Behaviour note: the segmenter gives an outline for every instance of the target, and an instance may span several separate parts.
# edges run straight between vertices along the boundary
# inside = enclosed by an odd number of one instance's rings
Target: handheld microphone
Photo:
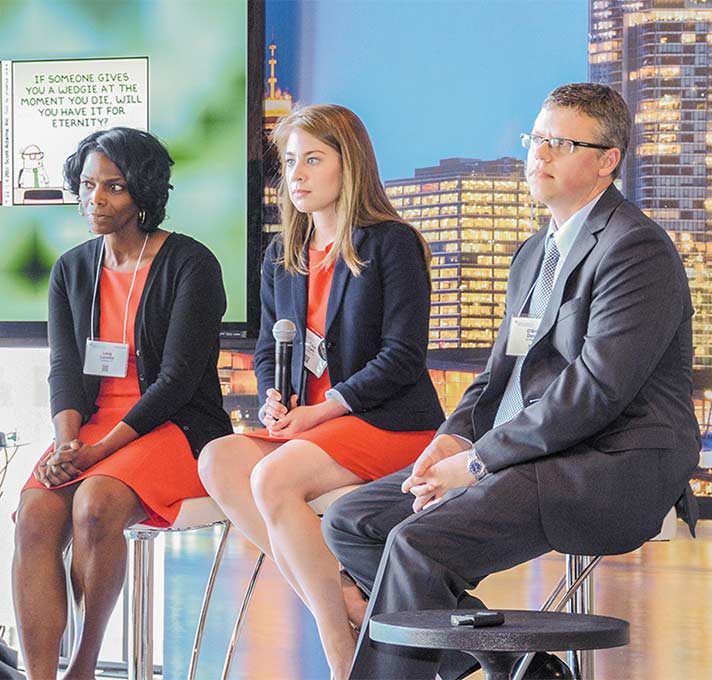
[[[293,346],[293,341],[296,334],[296,326],[290,319],[280,319],[274,324],[273,331],[273,336],[276,342],[275,347],[275,388],[281,393],[281,403],[289,409],[292,392],[291,377],[291,366]]]

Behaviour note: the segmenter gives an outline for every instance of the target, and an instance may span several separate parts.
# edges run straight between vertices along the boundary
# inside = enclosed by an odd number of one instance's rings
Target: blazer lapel
[[[501,395],[514,365],[515,357],[506,355],[506,342],[512,318],[519,315],[537,278],[543,257],[544,251],[543,245],[548,229],[543,227],[527,241],[524,247],[530,249],[529,253],[520,253],[515,260],[511,270],[508,290],[510,294],[505,317],[502,323],[504,328],[499,331],[498,337],[501,341],[496,341],[491,353],[490,380],[488,386],[483,394],[481,399],[486,399],[490,395]]]
[[[510,272],[511,280],[509,287],[512,292],[511,307],[507,309],[507,317],[518,316],[532,290],[538,275],[544,253],[544,241],[548,232],[548,228],[542,228],[538,233],[531,237],[531,254],[524,258],[520,266]]]
[[[290,274],[292,285],[292,290],[293,306],[298,336],[304,338],[306,331],[306,323],[308,300],[308,275],[300,274]],[[308,259],[308,250],[305,255]],[[305,250],[309,247],[306,245]]]
[[[551,329],[558,313],[566,283],[570,275],[585,258],[597,242],[596,237],[588,230],[584,223],[570,250],[553,288],[548,304],[535,338],[535,343]]]
[[[332,324],[340,308],[343,297],[351,272],[342,257],[338,256],[335,264],[333,277],[328,299],[325,326],[325,335],[327,335]],[[355,251],[359,254],[359,249],[367,236],[367,228],[359,228],[354,231],[352,236]]]
[[[612,184],[601,197],[582,226],[572,246],[556,281],[545,313],[543,317],[534,342],[535,343],[551,330],[557,315],[568,279],[597,243],[596,233],[605,227],[613,211],[623,200],[622,196]]]

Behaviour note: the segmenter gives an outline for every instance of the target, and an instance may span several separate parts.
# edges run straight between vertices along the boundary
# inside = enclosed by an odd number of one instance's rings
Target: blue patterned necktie
[[[547,238],[545,249],[545,254],[531,298],[529,309],[529,316],[536,318],[543,317],[552,292],[556,269],[560,254],[552,233]],[[494,428],[507,422],[518,415],[524,408],[520,379],[522,367],[525,356],[518,356],[516,360],[500,403],[494,422]]]

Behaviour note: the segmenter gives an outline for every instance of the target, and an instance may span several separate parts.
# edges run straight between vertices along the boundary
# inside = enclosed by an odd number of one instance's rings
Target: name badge
[[[318,378],[322,376],[327,367],[326,352],[325,342],[324,338],[307,328],[305,342],[305,357],[304,366],[314,375]]]
[[[506,349],[507,356],[525,356],[533,343],[542,319],[531,317],[520,317],[512,317],[509,331]]]
[[[105,377],[114,377],[121,378],[126,377],[127,373],[129,353],[129,344],[105,342],[87,338],[86,345],[84,366],[83,370],[84,374]]]

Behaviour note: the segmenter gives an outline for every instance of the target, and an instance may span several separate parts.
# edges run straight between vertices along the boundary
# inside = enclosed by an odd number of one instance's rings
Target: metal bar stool
[[[567,605],[569,613],[584,614],[594,614],[594,586],[592,576],[594,570],[605,556],[583,556],[566,554],[565,572],[539,611],[561,612]],[[579,657],[575,651],[567,652],[567,663],[573,669],[578,668],[578,676],[584,680],[594,680],[594,650],[582,650]],[[659,533],[649,541],[668,541],[674,539],[677,528],[677,515],[675,507],[672,507],[665,517]],[[511,680],[522,680],[535,653],[527,653],[519,663]],[[565,592],[558,598],[565,587]]]
[[[154,540],[161,533],[198,529],[223,524],[223,529],[219,545],[215,555],[204,594],[191,655],[188,680],[194,680],[209,605],[218,571],[225,549],[231,524],[214,501],[208,497],[185,499],[174,524],[167,528],[158,528],[139,524],[126,529],[124,533],[129,543],[128,577],[129,595],[128,624],[128,680],[153,680],[153,578]]]
[[[260,553],[256,561],[239,610],[225,659],[221,680],[228,680],[237,645],[245,620],[257,580],[265,557],[264,553]],[[358,488],[360,484],[337,488],[322,495],[309,502],[310,506],[318,516],[322,516],[333,502],[342,496]]]

